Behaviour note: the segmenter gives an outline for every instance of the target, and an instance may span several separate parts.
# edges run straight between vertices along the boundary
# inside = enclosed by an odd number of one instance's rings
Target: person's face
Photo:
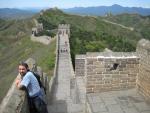
[[[18,70],[21,76],[24,76],[27,72],[27,70],[25,66],[19,65],[19,66]]]

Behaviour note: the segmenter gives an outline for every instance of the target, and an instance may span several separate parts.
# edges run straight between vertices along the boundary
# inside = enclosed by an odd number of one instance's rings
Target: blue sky
[[[150,0],[0,0],[0,8],[16,8],[33,7],[48,7],[50,8],[54,7],[63,8],[80,7],[97,6],[110,6],[114,4],[118,4],[123,6],[134,7],[143,7],[150,8]]]

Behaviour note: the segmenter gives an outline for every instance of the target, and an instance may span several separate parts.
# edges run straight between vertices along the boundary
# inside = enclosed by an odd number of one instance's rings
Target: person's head
[[[29,70],[28,64],[24,62],[20,62],[19,65],[18,70],[21,76],[24,76]]]

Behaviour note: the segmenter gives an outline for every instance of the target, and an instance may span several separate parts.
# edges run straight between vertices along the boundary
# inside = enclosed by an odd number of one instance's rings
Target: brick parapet
[[[126,89],[133,88],[136,86],[136,78],[139,72],[139,57],[135,55],[137,54],[135,53],[122,53],[112,52],[110,53],[102,52],[100,53],[91,53],[93,54],[88,53],[86,57],[86,79],[87,77],[86,86],[86,92],[89,93],[101,92],[105,91],[116,90]]]

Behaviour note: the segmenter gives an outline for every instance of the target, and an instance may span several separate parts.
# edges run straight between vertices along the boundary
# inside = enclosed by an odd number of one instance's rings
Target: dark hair
[[[20,65],[24,66],[28,71],[29,69],[29,67],[27,63],[21,61],[19,64]]]

